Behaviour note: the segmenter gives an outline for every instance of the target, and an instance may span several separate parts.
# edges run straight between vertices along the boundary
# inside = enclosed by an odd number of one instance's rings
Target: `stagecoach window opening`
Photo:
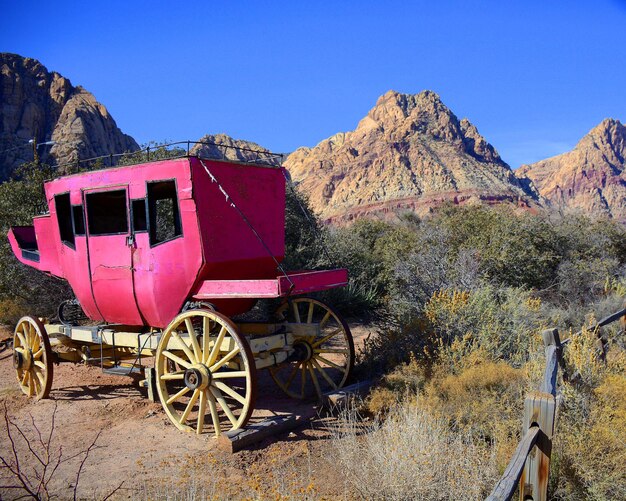
[[[85,230],[83,210],[82,204],[77,206],[72,206],[72,211],[74,226],[74,234],[78,236],[85,236]]]
[[[175,181],[160,181],[147,184],[148,200],[150,244],[153,245],[173,239],[182,234]]]
[[[133,224],[133,232],[143,232],[148,230],[147,224],[146,209],[146,204],[145,199],[140,199],[136,200],[132,200],[131,203],[132,218]]]
[[[75,241],[72,222],[72,215],[70,199],[70,193],[55,195],[55,204],[60,234],[61,241],[72,248],[75,246]]]
[[[128,233],[128,227],[127,211],[126,192],[124,189],[86,194],[86,199],[88,223],[89,234],[94,235],[117,234]]]

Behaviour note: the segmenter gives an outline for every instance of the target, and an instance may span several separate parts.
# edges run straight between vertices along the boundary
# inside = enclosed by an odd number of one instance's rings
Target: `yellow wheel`
[[[177,316],[164,331],[157,349],[155,360],[158,393],[166,414],[175,426],[182,430],[199,434],[212,430],[217,437],[221,432],[244,426],[253,411],[256,392],[256,367],[248,343],[238,332],[236,326],[226,317],[211,310],[189,310]]]
[[[47,397],[50,391],[53,377],[52,352],[48,336],[43,325],[39,319],[27,316],[20,319],[16,327],[13,340],[14,353],[13,362],[19,384],[23,393],[38,400]]]
[[[350,376],[354,363],[354,346],[350,329],[343,319],[327,305],[320,301],[308,298],[296,298],[280,306],[276,313],[278,319],[291,323],[311,324],[317,327],[317,332],[312,335],[296,335],[294,341],[294,352],[291,361],[269,369],[271,376],[280,388],[291,397],[301,399],[316,395],[319,399],[323,393],[342,387]]]

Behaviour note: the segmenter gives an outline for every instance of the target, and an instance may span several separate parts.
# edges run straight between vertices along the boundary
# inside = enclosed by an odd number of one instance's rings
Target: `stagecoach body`
[[[181,429],[203,431],[208,425],[218,435],[224,426],[243,427],[253,408],[256,369],[269,367],[273,378],[286,393],[302,398],[310,388],[319,398],[322,386],[338,387],[345,383],[353,363],[354,350],[348,327],[334,311],[317,300],[297,296],[347,284],[347,270],[285,272],[281,265],[285,251],[284,237],[286,174],[281,166],[187,157],[86,172],[54,179],[43,184],[49,212],[34,218],[32,226],[12,227],[8,235],[14,253],[22,263],[68,281],[90,325],[73,325],[67,322],[45,322],[29,316],[21,320],[16,329],[14,362],[21,388],[26,393],[41,399],[49,394],[52,376],[52,361],[99,362],[103,369],[128,374],[139,371],[146,374],[145,384],[159,396],[170,419]],[[233,322],[230,317],[249,311],[259,298],[284,298],[273,322]],[[155,356],[154,368],[144,365],[141,356]],[[71,349],[58,352],[52,349],[59,344]]]

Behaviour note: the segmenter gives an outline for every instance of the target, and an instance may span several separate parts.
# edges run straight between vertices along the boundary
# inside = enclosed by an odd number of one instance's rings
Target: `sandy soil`
[[[122,488],[115,493],[114,498],[161,498],[194,491],[201,498],[263,497],[272,498],[283,495],[342,498],[346,492],[343,478],[332,463],[332,445],[329,440],[329,428],[334,427],[334,419],[317,415],[314,403],[294,401],[283,394],[263,370],[259,375],[259,392],[253,422],[275,414],[293,414],[310,419],[300,429],[272,437],[247,450],[232,455],[219,451],[212,437],[184,433],[176,429],[165,416],[160,403],[149,402],[145,391],[131,378],[104,374],[96,367],[64,363],[54,367],[53,384],[49,400],[33,401],[22,394],[17,384],[9,349],[0,353],[0,399],[12,420],[31,440],[37,453],[37,436],[33,421],[46,437],[55,413],[55,423],[50,450],[56,454],[60,448],[65,459],[86,450],[97,436],[96,448],[92,449],[82,471],[77,490],[80,498],[100,498],[124,482]],[[52,492],[61,498],[72,498],[78,469],[84,453],[60,466],[49,485]],[[14,428],[13,435],[24,472],[32,472],[36,460]],[[3,421],[0,425],[0,455],[6,458],[12,455],[5,425]],[[368,327],[352,325],[355,344],[360,345],[369,332]],[[13,499],[19,495],[15,491],[0,488],[0,499]],[[10,335],[7,330],[0,332],[0,340]]]

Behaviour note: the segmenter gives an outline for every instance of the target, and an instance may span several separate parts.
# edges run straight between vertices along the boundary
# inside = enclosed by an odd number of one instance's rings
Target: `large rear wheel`
[[[323,393],[342,387],[350,376],[354,363],[354,345],[350,330],[346,322],[324,302],[310,298],[296,298],[285,303],[275,312],[278,319],[289,323],[308,324],[316,327],[314,334],[296,335],[293,347],[295,351],[291,361],[269,369],[271,376],[279,387],[288,395],[294,398],[303,399],[316,395],[319,400]]]

